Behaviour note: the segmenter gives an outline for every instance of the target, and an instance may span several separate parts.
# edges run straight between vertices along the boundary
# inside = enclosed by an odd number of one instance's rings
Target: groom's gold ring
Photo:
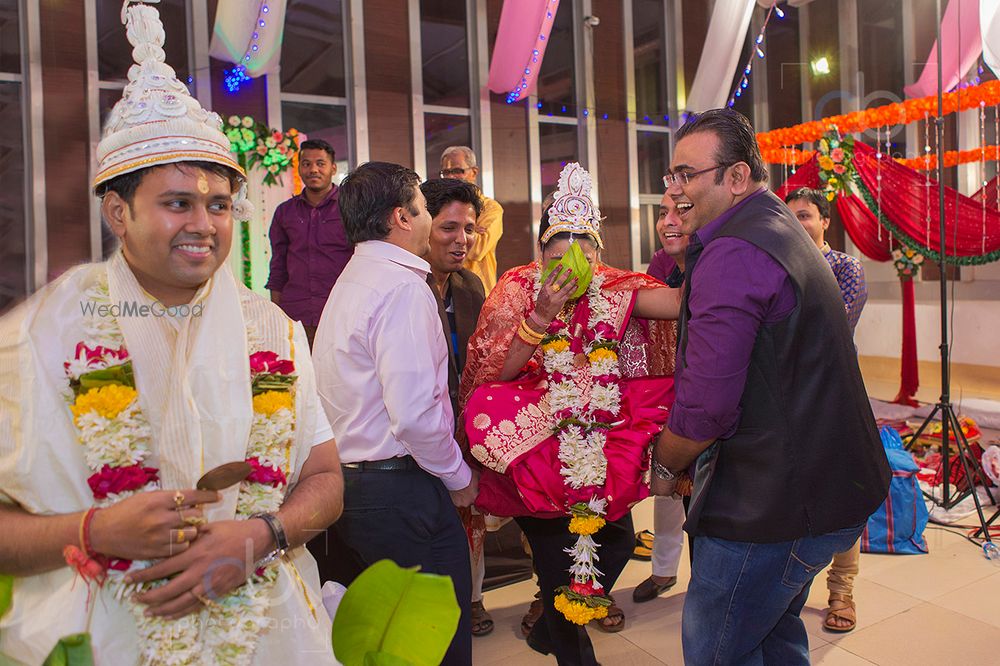
[[[185,501],[185,497],[183,493],[179,490],[174,493],[173,499],[175,507],[179,508],[183,505]]]
[[[561,290],[561,286],[557,284],[555,285],[553,285],[553,291],[556,292],[560,291]]]

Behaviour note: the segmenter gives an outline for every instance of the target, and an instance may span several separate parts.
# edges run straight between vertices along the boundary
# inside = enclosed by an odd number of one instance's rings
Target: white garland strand
[[[125,571],[108,570],[108,584],[112,596],[127,606],[136,623],[140,664],[155,666],[186,666],[192,664],[213,664],[239,666],[250,664],[260,637],[269,627],[268,611],[278,571],[274,566],[252,575],[245,584],[217,600],[217,604],[178,620],[145,616],[145,606],[131,600],[134,594],[161,586],[165,581],[141,585],[124,585]],[[151,455],[151,428],[136,399],[111,419],[92,411],[82,414],[75,419],[88,468],[97,474],[104,466],[121,467],[145,464]],[[270,416],[254,412],[246,458],[258,458],[260,465],[288,470],[290,445],[294,432],[295,419],[292,411],[283,407]],[[122,358],[114,353],[124,349],[124,339],[116,318],[91,315],[84,319],[85,345],[89,348],[106,347],[108,352],[88,361],[85,350],[79,349],[66,364],[66,374],[74,381],[87,373],[124,364]],[[284,487],[245,481],[241,485],[237,501],[237,519],[246,519],[255,514],[278,511],[284,499]],[[85,294],[86,301],[94,303],[94,314],[103,305],[111,305],[105,274]],[[99,507],[110,506],[137,493],[159,489],[159,482],[150,482],[141,489],[112,494],[96,502]],[[259,345],[257,329],[248,325],[248,341],[253,349]],[[146,569],[153,562],[133,561],[129,570]],[[70,389],[66,398],[72,404],[74,397]]]
[[[607,477],[607,459],[603,449],[607,441],[606,429],[592,426],[599,421],[594,412],[605,412],[617,417],[621,407],[621,391],[617,379],[620,375],[616,354],[597,355],[592,360],[591,355],[602,349],[612,350],[616,343],[604,337],[603,330],[611,326],[612,307],[603,292],[604,276],[595,272],[586,292],[589,308],[588,329],[594,332],[594,338],[586,344],[584,352],[589,361],[587,366],[577,368],[575,355],[568,347],[572,333],[553,336],[568,343],[548,350],[543,342],[543,363],[548,379],[548,400],[552,414],[569,412],[573,421],[558,431],[560,473],[567,485],[574,489],[592,486],[603,487]],[[598,545],[591,535],[580,535],[572,548],[565,549],[574,560],[569,572],[577,582],[596,582],[601,572],[596,566]],[[589,514],[602,518],[606,515],[607,498],[594,496],[586,503]],[[535,280],[535,303],[541,288],[541,269]],[[581,377],[582,371],[590,374],[589,378]],[[580,385],[589,387],[585,394]]]

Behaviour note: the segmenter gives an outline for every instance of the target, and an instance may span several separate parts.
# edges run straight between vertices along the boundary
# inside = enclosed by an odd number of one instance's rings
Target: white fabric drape
[[[277,72],[280,66],[281,48],[287,0],[219,0],[210,49],[210,56],[227,62],[242,64],[251,78]],[[244,60],[249,52],[250,60]],[[252,37],[256,32],[257,40]],[[257,50],[251,49],[256,44]]]
[[[754,6],[756,0],[716,0],[694,82],[683,106],[686,111],[696,113],[724,106],[731,91],[730,87],[741,55]]]
[[[248,199],[254,206],[254,213],[249,221],[250,243],[251,281],[249,288],[262,295],[270,293],[264,288],[269,276],[269,265],[271,257],[271,248],[268,234],[275,210],[282,203],[293,195],[293,174],[291,169],[284,172],[280,184],[265,185],[263,181],[266,173],[261,167],[257,166],[247,172],[246,194]],[[243,271],[240,223],[234,223],[233,242],[228,261],[229,266],[238,282],[243,283]],[[300,143],[306,140],[307,136],[303,132],[299,139]]]
[[[1000,0],[980,0],[980,26],[983,48],[983,56],[985,64],[1000,78]]]

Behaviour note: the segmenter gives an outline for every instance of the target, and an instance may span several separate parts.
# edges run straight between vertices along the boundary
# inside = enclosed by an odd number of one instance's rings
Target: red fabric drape
[[[779,187],[775,191],[776,196],[784,200],[786,196],[795,190],[803,187],[815,189],[820,188],[819,177],[819,171],[817,159],[815,156],[800,167]]]
[[[842,196],[836,198],[835,202],[846,232],[853,242],[865,256],[877,261],[889,261],[891,257],[891,235],[888,230],[882,229],[875,215],[858,195]],[[901,355],[901,382],[899,392],[894,401],[900,404],[915,405],[913,398],[919,386],[915,325],[915,306],[912,280],[901,281],[903,292],[903,337]],[[776,192],[782,198],[799,187],[819,188],[819,170],[816,157],[798,169]]]
[[[914,397],[919,386],[919,374],[916,345],[915,302],[913,278],[901,278],[902,300],[902,336],[901,359],[901,382],[899,391],[893,402],[914,407],[919,406]]]
[[[891,235],[889,231],[881,228],[876,216],[869,210],[864,201],[854,194],[850,196],[838,196],[835,201],[840,216],[846,230],[852,241],[864,255],[876,261],[889,261],[891,257]]]
[[[937,181],[932,180],[928,188],[924,175],[888,159],[883,159],[879,165],[873,148],[861,143],[855,143],[854,166],[865,187],[874,195],[878,184],[877,177],[881,173],[881,209],[887,219],[909,237],[937,252],[941,249],[939,234]],[[985,219],[985,232],[983,226],[983,210],[981,201],[963,195],[955,190],[945,187],[946,251],[949,256],[973,256],[1000,251],[1000,211],[987,207]]]
[[[852,241],[865,256],[877,261],[887,261],[891,258],[890,249],[891,234],[886,230],[880,230],[878,221],[862,200],[853,194],[849,197],[839,196],[835,201],[846,231]],[[776,190],[776,195],[783,199],[794,190],[802,187],[820,188],[819,169],[815,158],[800,167],[789,179]]]
[[[985,200],[988,208],[1000,210],[1000,175],[997,175],[979,190],[970,197],[978,202]]]

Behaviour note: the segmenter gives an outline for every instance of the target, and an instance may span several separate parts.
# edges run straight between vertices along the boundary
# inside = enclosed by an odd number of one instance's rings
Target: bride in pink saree
[[[487,514],[515,517],[530,543],[541,594],[542,614],[527,636],[529,645],[542,653],[555,653],[560,663],[597,663],[583,625],[595,618],[609,631],[621,629],[623,617],[607,595],[628,559],[634,539],[629,508],[648,495],[649,447],[666,422],[673,399],[674,333],[668,321],[679,312],[679,293],[647,276],[600,264],[599,213],[590,200],[590,176],[575,163],[565,168],[552,206],[547,209],[540,226],[541,261],[508,270],[488,296],[469,344],[459,397],[470,452],[482,465],[476,508]],[[541,267],[567,253],[576,242],[592,266],[593,278],[581,297],[571,298],[578,283],[572,273],[553,271],[543,282]]]

